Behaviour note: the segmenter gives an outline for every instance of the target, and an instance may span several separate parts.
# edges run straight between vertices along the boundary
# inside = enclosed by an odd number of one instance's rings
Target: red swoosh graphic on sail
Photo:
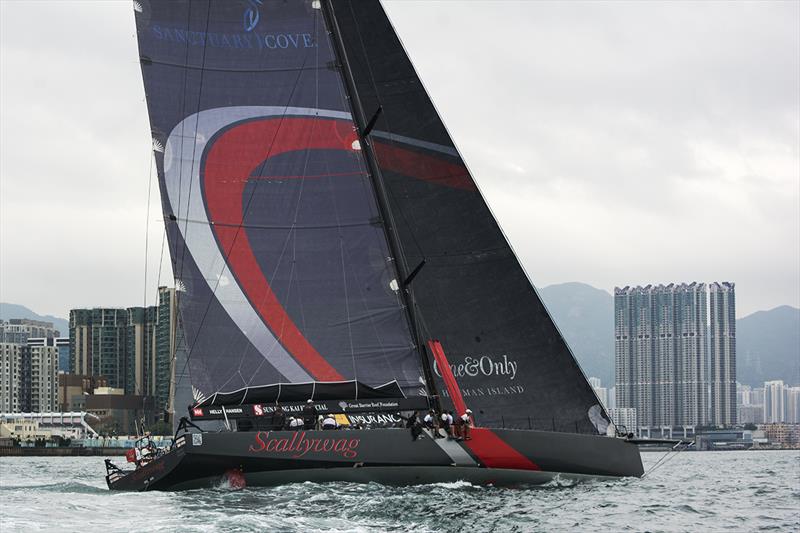
[[[404,175],[447,187],[465,190],[475,191],[476,187],[465,166],[449,162],[439,158],[378,141],[373,144],[376,156],[380,164],[387,169]]]
[[[244,122],[222,133],[207,151],[203,173],[206,207],[221,249],[234,275],[256,311],[285,348],[316,381],[340,381],[345,379],[308,341],[288,314],[269,284],[256,258],[246,233],[241,228],[243,221],[243,191],[252,174],[267,159],[287,152],[312,149],[332,149],[353,151],[352,145],[357,138],[352,122],[338,119],[279,117]],[[444,186],[462,189],[475,189],[464,166],[447,162],[437,158],[395,146],[376,143],[375,148],[380,162],[386,169]]]
[[[271,288],[254,254],[246,232],[239,228],[243,221],[243,193],[249,177],[266,159],[291,151],[310,149],[352,149],[351,145],[356,138],[352,125],[345,121],[314,118],[274,118],[246,122],[223,133],[208,151],[204,171],[205,198],[210,220],[215,224],[213,228],[223,253],[243,290],[258,313],[283,345],[316,381],[340,381],[346,379],[322,357],[304,336],[290,317]]]

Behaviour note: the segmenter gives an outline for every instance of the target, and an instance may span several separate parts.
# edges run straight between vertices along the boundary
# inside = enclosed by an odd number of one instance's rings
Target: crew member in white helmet
[[[461,430],[464,440],[471,440],[471,428],[474,427],[474,420],[471,409],[466,409],[465,413],[460,417],[462,422]]]
[[[322,422],[322,430],[333,430],[338,429],[338,424],[333,414],[327,414]]]
[[[297,431],[303,429],[304,423],[302,418],[300,417],[295,417],[293,416],[289,418],[289,429],[292,430]]]

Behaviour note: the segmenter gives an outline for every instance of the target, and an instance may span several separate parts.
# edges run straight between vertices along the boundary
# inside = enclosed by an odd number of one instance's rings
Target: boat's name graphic
[[[507,355],[502,355],[502,361],[487,355],[479,357],[468,356],[464,358],[463,363],[451,363],[450,366],[454,377],[475,377],[479,375],[488,376],[509,376],[509,380],[514,380],[517,372],[518,364],[515,360],[509,359]],[[437,364],[434,361],[434,370],[438,377],[442,377]]]
[[[249,446],[248,451],[258,453],[290,453],[292,458],[300,458],[310,453],[338,454],[345,458],[352,459],[358,457],[357,449],[361,440],[357,438],[308,438],[305,431],[296,432],[290,437],[282,436],[278,437],[272,436],[270,431],[259,431],[255,437],[255,443]]]

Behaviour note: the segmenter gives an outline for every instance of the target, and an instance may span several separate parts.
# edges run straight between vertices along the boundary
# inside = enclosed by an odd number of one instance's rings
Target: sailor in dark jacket
[[[303,417],[304,425],[306,429],[315,429],[317,421],[317,412],[313,400],[309,399],[303,409]]]
[[[410,417],[406,419],[405,425],[411,432],[412,440],[415,441],[419,438],[422,433],[423,429],[422,425],[419,419],[417,411],[414,411]]]
[[[272,415],[272,429],[276,431],[284,429],[286,422],[286,417],[285,413],[280,405],[277,405]]]

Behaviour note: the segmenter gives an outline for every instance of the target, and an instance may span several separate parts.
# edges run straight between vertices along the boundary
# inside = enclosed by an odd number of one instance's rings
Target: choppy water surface
[[[196,490],[179,493],[111,493],[105,488],[103,458],[0,458],[0,532],[17,531],[199,531],[455,531],[754,531],[759,530],[800,531],[800,451],[772,452],[684,452],[646,478],[615,481],[592,481],[575,484],[555,482],[539,488],[507,489],[474,486],[464,482],[401,488],[343,483],[331,484],[297,484],[274,488]],[[643,453],[646,468],[662,457],[659,453]]]

